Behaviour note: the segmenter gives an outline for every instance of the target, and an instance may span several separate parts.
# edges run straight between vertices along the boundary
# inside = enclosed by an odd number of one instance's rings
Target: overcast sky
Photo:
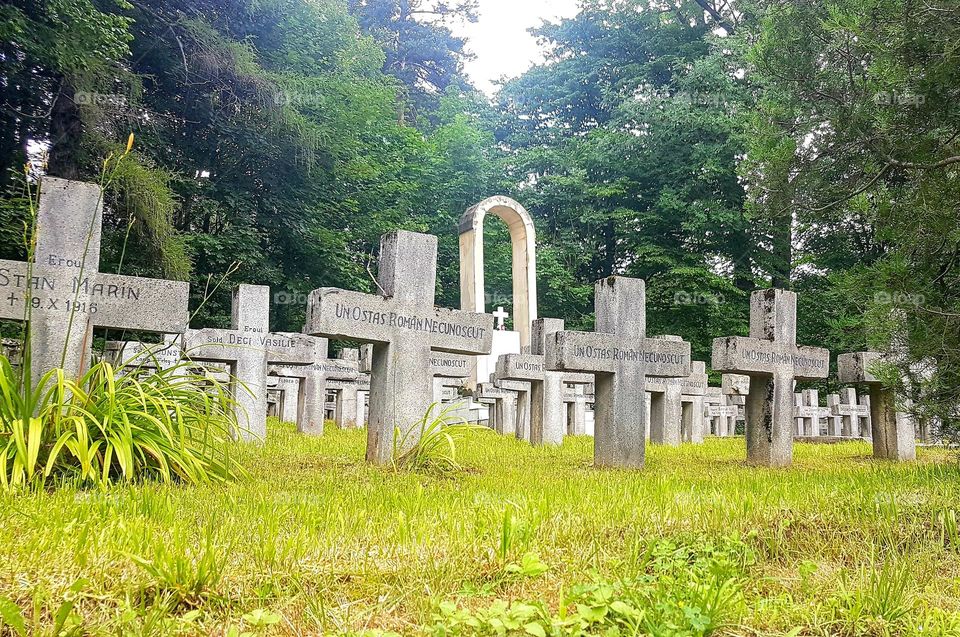
[[[535,38],[526,31],[531,27],[538,26],[544,21],[554,21],[562,17],[571,17],[577,14],[577,0],[479,0],[479,19],[477,23],[459,26],[454,30],[468,38],[468,47],[476,55],[476,59],[466,65],[466,71],[477,87],[490,95],[495,89],[493,82],[503,76],[516,77],[543,58]]]

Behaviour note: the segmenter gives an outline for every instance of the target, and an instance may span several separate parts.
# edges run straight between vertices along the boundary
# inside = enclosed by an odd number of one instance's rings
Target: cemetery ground
[[[0,497],[0,601],[7,634],[19,634],[12,602],[26,610],[25,634],[52,634],[59,617],[78,634],[325,634],[393,632],[403,634],[768,634],[817,635],[960,634],[960,471],[954,454],[922,448],[917,463],[895,464],[873,460],[867,443],[796,444],[795,464],[790,470],[746,467],[743,439],[709,439],[703,446],[650,447],[643,472],[592,469],[592,438],[568,438],[560,448],[535,448],[485,430],[472,432],[458,444],[459,472],[417,472],[380,468],[363,463],[365,431],[328,429],[323,438],[298,435],[292,426],[272,422],[266,446],[242,446],[238,454],[251,475],[232,485],[175,486],[151,483],[100,490],[59,489]]]

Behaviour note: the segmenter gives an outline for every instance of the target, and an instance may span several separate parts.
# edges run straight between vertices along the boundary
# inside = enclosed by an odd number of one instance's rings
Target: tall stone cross
[[[496,311],[492,314],[497,321],[496,328],[499,332],[505,330],[505,321],[509,316],[509,315],[502,306],[499,306]]]
[[[188,326],[189,283],[103,273],[99,272],[102,223],[102,198],[99,185],[45,177],[42,182],[37,222],[34,263],[0,260],[0,319],[29,320],[32,359],[31,372],[35,384],[46,371],[63,366],[68,377],[77,378],[89,367],[93,328],[97,327],[165,333],[183,333]]]
[[[826,378],[829,373],[829,351],[821,348],[798,346],[796,342],[796,293],[775,289],[753,291],[751,298],[750,323],[750,337],[735,336],[715,339],[713,345],[712,368],[718,371],[750,375],[750,387],[746,402],[747,454],[749,462],[765,466],[789,466],[792,462],[794,414],[794,381]]]
[[[578,371],[596,374],[595,391],[595,465],[600,466],[642,468],[645,460],[645,438],[648,425],[644,401],[646,376],[687,377],[690,373],[690,343],[646,338],[645,285],[642,280],[622,277],[611,277],[597,282],[595,289],[596,333],[565,331],[555,333],[546,345],[546,369],[561,371]]]
[[[881,380],[874,375],[873,366],[882,361],[883,355],[877,352],[858,352],[839,355],[838,360],[838,375],[841,383],[865,384],[869,387],[872,428],[873,451],[876,458],[900,461],[911,461],[916,459],[916,432],[912,419],[897,413],[895,390],[886,387]]]
[[[442,309],[434,307],[436,280],[437,237],[404,231],[394,231],[381,238],[379,271],[377,282],[381,294],[369,294],[333,288],[321,288],[310,294],[305,331],[314,335],[373,343],[368,425],[367,461],[385,465],[392,460],[395,429],[408,448],[418,442],[422,431],[416,428],[432,401],[433,382],[430,360],[431,350],[465,354],[488,354],[492,346],[493,317],[486,314]]]
[[[325,352],[326,344],[319,340],[302,334],[290,333],[270,333],[269,328],[269,286],[241,284],[233,293],[231,329],[206,328],[186,331],[183,355],[193,360],[227,363],[231,368],[231,391],[237,404],[238,435],[245,440],[264,440],[266,436],[267,390],[268,365],[311,365],[321,350]],[[307,387],[304,395],[313,395],[318,389]]]
[[[564,394],[564,384],[588,384],[594,382],[591,374],[571,374],[546,370],[544,355],[547,339],[565,326],[563,320],[542,318],[533,321],[531,332],[531,354],[511,354],[499,356],[495,378],[505,380],[530,382],[530,415],[529,442],[533,445],[562,445],[566,425]]]

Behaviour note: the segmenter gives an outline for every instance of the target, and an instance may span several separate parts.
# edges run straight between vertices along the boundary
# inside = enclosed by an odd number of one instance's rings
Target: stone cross
[[[493,317],[485,314],[443,309],[434,307],[436,281],[437,237],[404,231],[395,231],[382,237],[377,285],[382,294],[367,294],[333,288],[320,288],[311,294],[308,306],[306,330],[310,334],[373,344],[367,451],[367,461],[387,465],[393,458],[395,430],[407,449],[418,443],[422,431],[417,428],[432,401],[433,384],[430,361],[431,350],[464,354],[488,354],[492,345]]]
[[[300,378],[277,375],[271,371],[268,377],[268,388],[275,391],[280,400],[277,416],[281,422],[298,424],[300,420],[301,405]]]
[[[793,394],[795,381],[826,378],[829,373],[829,350],[796,345],[796,293],[776,289],[756,290],[751,296],[750,337],[729,337],[715,339],[713,345],[712,368],[719,371],[747,374],[751,379],[746,408],[747,446],[748,462],[766,466],[789,466],[792,461],[794,416]]]
[[[369,377],[360,373],[360,351],[355,348],[346,348],[341,350],[335,359],[321,361],[316,365],[322,372],[325,379],[338,390],[333,420],[339,429],[351,429],[362,427],[365,422],[364,404],[359,392],[370,389],[365,383],[369,382]]]
[[[611,277],[597,282],[595,288],[596,332],[561,331],[553,334],[546,347],[546,366],[548,370],[596,373],[594,458],[596,466],[642,468],[644,464],[647,421],[644,399],[646,376],[688,376],[690,372],[690,344],[646,337],[645,284],[642,280],[623,277]]]
[[[669,378],[662,377],[646,379],[646,389],[648,396],[650,417],[648,438],[651,443],[672,446],[679,446],[683,438],[682,430],[683,412],[683,395],[684,385],[688,378]],[[665,335],[654,337],[661,339],[676,342],[684,342],[680,336]]]
[[[563,399],[564,383],[577,384],[588,384],[594,382],[590,374],[566,374],[550,371],[545,368],[543,352],[548,338],[565,327],[563,320],[542,318],[533,321],[531,332],[531,354],[510,354],[501,356],[497,362],[496,379],[522,381],[530,383],[530,425],[528,441],[533,445],[562,445],[566,424],[566,418]]]
[[[730,435],[735,435],[736,431],[736,422],[744,419],[746,398],[749,394],[750,382],[750,377],[746,375],[732,374],[723,374],[721,378],[721,388],[726,400],[725,404],[735,406],[737,412],[732,423]]]
[[[492,314],[497,320],[496,327],[497,331],[505,331],[505,321],[509,316],[509,315],[502,306],[498,306],[497,311]]]
[[[707,433],[704,417],[704,397],[708,384],[708,377],[706,371],[706,364],[701,361],[691,361],[691,373],[688,377],[681,379],[682,420],[682,437],[684,442],[690,442],[696,444],[702,443]]]
[[[502,435],[515,435],[516,431],[517,409],[517,393],[498,386],[494,383],[478,383],[477,396],[480,401],[492,402],[489,419],[491,428]]]
[[[796,423],[795,434],[798,437],[819,437],[819,431],[820,410],[819,403],[819,392],[814,389],[808,389],[798,393],[794,393],[794,415]]]
[[[31,339],[31,371],[34,384],[52,368],[63,367],[69,379],[79,376],[89,367],[93,327],[165,333],[183,333],[188,326],[189,283],[103,273],[99,271],[102,221],[102,196],[98,185],[44,177],[41,189],[33,264],[0,259],[0,319],[28,320]]]
[[[323,434],[325,421],[325,409],[328,380],[346,378],[356,379],[358,375],[356,360],[352,365],[344,365],[327,359],[329,345],[327,339],[306,336],[315,344],[310,364],[274,364],[269,367],[268,374],[299,380],[300,396],[295,421],[298,426],[298,431],[304,434],[318,436]],[[338,419],[338,426],[342,426]]]
[[[145,343],[138,341],[108,341],[105,346],[104,357],[116,369],[118,375],[124,375],[127,371],[144,370],[166,370],[181,364],[182,349],[181,344],[181,335],[165,335],[163,343]]]
[[[586,407],[593,393],[593,383],[588,384],[567,384],[565,388],[564,401],[567,407],[566,430],[567,435],[572,436],[581,436],[586,435]]]
[[[456,402],[458,397],[448,400],[444,397],[445,390],[452,390],[457,393],[466,380],[470,379],[475,367],[474,358],[460,355],[436,352],[431,354],[431,363],[433,379],[433,391],[434,401],[439,403]]]
[[[709,421],[709,425],[705,429],[710,431],[715,437],[728,437],[735,435],[735,426],[738,410],[736,406],[727,403],[728,396],[723,394],[720,387],[708,387],[704,396],[705,416]]]
[[[840,355],[838,359],[838,375],[841,383],[866,384],[869,388],[874,458],[902,461],[911,461],[916,459],[916,433],[912,419],[897,413],[895,391],[884,386],[882,381],[873,374],[870,368],[882,361],[883,355],[877,352],[860,352]]]
[[[237,405],[238,436],[246,440],[264,440],[266,436],[266,413],[267,403],[266,388],[268,365],[308,365],[314,362],[319,350],[325,349],[325,344],[316,339],[302,334],[269,332],[269,286],[242,284],[234,291],[232,307],[232,329],[207,328],[187,331],[185,338],[184,355],[193,360],[227,363],[231,368],[231,390]],[[314,389],[305,387],[303,394],[313,396]]]
[[[865,396],[859,402],[855,387],[842,388],[840,395],[832,395],[828,397],[828,404],[833,415],[837,416],[841,424],[836,436],[871,438],[870,415],[869,399]]]

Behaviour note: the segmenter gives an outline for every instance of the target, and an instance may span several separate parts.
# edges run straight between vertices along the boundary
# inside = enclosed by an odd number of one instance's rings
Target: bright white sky
[[[543,54],[534,37],[526,31],[546,21],[555,23],[559,18],[576,16],[577,12],[577,0],[479,0],[479,22],[453,27],[457,34],[468,38],[468,48],[476,55],[476,59],[466,64],[466,72],[478,88],[488,94],[493,94],[496,89],[493,83],[504,75],[511,79],[521,74],[533,65],[543,61]]]

